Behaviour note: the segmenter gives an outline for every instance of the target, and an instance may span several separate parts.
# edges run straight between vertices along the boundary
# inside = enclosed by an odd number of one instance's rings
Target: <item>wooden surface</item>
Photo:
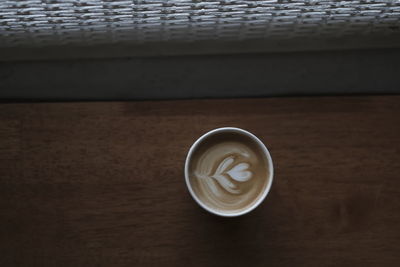
[[[0,266],[9,266],[400,266],[400,96],[364,96],[360,97],[310,97],[230,100],[203,100],[151,102],[57,103],[0,104]],[[261,138],[270,149],[275,165],[275,179],[270,193],[263,204],[246,216],[233,219],[219,218],[205,212],[192,200],[184,184],[183,170],[184,160],[189,147],[195,139],[208,130],[222,126],[236,126],[249,130]]]

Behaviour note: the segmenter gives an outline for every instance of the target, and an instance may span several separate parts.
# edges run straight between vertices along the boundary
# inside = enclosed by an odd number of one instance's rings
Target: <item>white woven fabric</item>
[[[283,0],[251,1],[233,1],[227,0],[217,1],[175,0],[166,1],[152,0],[115,1],[111,0],[36,0],[8,1],[0,0],[0,47],[31,46],[60,45],[78,44],[82,45],[120,43],[140,43],[154,41],[158,42],[175,40],[184,41],[211,40],[236,40],[256,38],[261,39],[271,38],[280,39],[315,36],[322,37],[332,37],[358,34],[387,33],[399,32],[400,20],[400,1],[361,0],[347,1],[305,0],[289,1]]]

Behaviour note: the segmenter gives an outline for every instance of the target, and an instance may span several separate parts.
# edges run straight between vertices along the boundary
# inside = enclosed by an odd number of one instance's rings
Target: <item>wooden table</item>
[[[0,104],[0,266],[373,266],[400,266],[400,96],[352,96],[348,97],[312,97],[253,99],[77,103],[22,103]],[[275,166],[275,179],[270,194],[262,205],[246,216],[232,219],[216,217],[205,212],[193,201],[184,184],[183,167],[186,154],[193,141],[207,131],[220,126],[235,126],[249,130],[261,138],[271,151]]]

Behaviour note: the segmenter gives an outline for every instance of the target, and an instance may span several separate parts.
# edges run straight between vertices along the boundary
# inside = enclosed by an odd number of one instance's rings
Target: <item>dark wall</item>
[[[0,99],[7,100],[117,100],[142,99],[198,98],[211,97],[237,97],[303,95],[400,93],[400,49],[380,49],[376,50],[361,50],[310,52],[207,56],[156,57],[121,59],[101,59],[60,61],[0,62]]]

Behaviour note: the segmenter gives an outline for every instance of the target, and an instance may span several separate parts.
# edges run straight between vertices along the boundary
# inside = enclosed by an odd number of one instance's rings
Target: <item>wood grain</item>
[[[0,104],[0,266],[373,266],[400,266],[400,96],[363,96],[359,97],[315,97],[252,99],[120,102]],[[275,179],[270,193],[265,202],[250,214],[236,219],[219,218],[205,212],[192,200],[184,185],[183,168],[185,156],[192,142],[207,130],[223,126],[235,126],[249,130],[261,138],[270,149],[275,165]]]

